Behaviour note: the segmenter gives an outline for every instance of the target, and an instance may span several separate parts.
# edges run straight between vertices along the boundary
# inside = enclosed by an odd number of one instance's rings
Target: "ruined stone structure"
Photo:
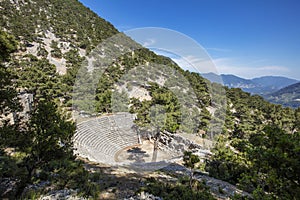
[[[75,153],[82,157],[87,158],[92,161],[97,162],[111,164],[116,164],[115,157],[116,153],[126,147],[131,146],[138,145],[138,136],[136,132],[133,127],[133,115],[126,113],[120,113],[115,115],[109,116],[105,116],[88,120],[80,123],[77,126],[77,130],[75,135],[74,140]]]
[[[144,152],[144,156],[149,155],[156,158],[148,162],[165,161],[180,157],[186,150],[192,151],[203,157],[210,153],[200,145],[183,137],[178,134],[169,133],[165,131],[160,133],[158,139],[153,132],[139,130],[137,126],[134,123],[134,115],[127,113],[116,113],[118,114],[104,116],[87,120],[78,124],[76,133],[74,137],[74,141],[75,153],[82,157],[95,162],[110,164],[122,164],[126,163],[126,152],[131,148],[136,148],[130,152]],[[160,155],[165,155],[157,160],[157,152],[154,151],[161,151]],[[122,159],[118,159],[118,154],[122,154]],[[141,154],[133,156],[137,157],[142,156]],[[143,162],[147,162],[142,158]]]

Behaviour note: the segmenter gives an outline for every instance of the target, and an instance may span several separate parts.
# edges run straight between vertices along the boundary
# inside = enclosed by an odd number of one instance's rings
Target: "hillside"
[[[52,64],[56,65],[56,71],[60,74],[65,74],[70,63],[70,59],[79,56],[84,56],[103,40],[119,32],[108,22],[101,18],[77,1],[72,1],[68,0],[63,2],[59,0],[55,1],[1,1],[2,15],[0,23],[3,28],[7,30],[20,41],[19,52],[21,55],[32,54],[40,59],[45,58]]]
[[[97,199],[123,198],[129,198],[147,193],[167,199],[174,199],[181,195],[189,199],[216,199],[215,193],[227,198],[237,191],[237,187],[251,194],[257,199],[278,199],[281,194],[288,198],[299,195],[299,158],[298,153],[299,149],[300,109],[296,110],[269,103],[259,96],[246,93],[240,89],[224,87],[219,84],[211,83],[196,73],[183,70],[169,58],[157,55],[116,30],[113,25],[98,16],[76,0],[38,0],[22,1],[2,0],[0,6],[2,15],[0,23],[2,28],[0,33],[1,57],[0,73],[1,77],[0,120],[0,198],[33,199],[46,193],[51,194],[58,192]],[[173,137],[188,145],[179,145],[178,149],[184,153],[177,167],[169,166],[169,172],[158,171],[152,174],[137,172],[130,168],[116,172],[119,166],[112,166],[107,163],[93,163],[74,154],[74,141],[80,125],[84,126],[81,130],[81,140],[100,149],[104,146],[109,155],[116,155],[118,142],[126,147],[135,143],[122,139],[114,140],[114,134],[118,136],[123,133],[127,124],[116,125],[111,119],[120,120],[115,112],[129,112],[135,116],[135,124],[147,142],[154,143],[159,148],[164,144],[175,145],[169,141]],[[207,150],[210,156],[200,158],[192,153],[192,148],[199,148],[186,138],[175,135],[192,135],[204,143],[215,143],[214,148]],[[34,99],[29,103],[28,120],[22,118],[19,113],[22,109],[17,98],[21,94],[30,94]],[[90,120],[94,123],[79,123],[78,118],[71,118],[71,114]],[[212,184],[220,183],[231,187],[230,192],[220,185],[209,189]],[[202,173],[228,182],[234,185],[200,175]],[[238,77],[226,76],[235,80],[235,84],[243,84]],[[102,73],[100,79],[95,79],[98,68]],[[103,141],[97,131],[108,138]],[[166,79],[171,75],[175,75],[173,79]],[[144,153],[140,151],[136,159]],[[242,197],[235,193],[237,199]],[[164,65],[167,70],[160,68]],[[201,182],[200,176],[205,177]]]
[[[252,94],[266,95],[276,91],[283,88],[287,86],[298,82],[297,80],[284,77],[276,76],[266,76],[257,78],[249,79],[245,79],[234,75],[226,74],[222,74],[219,76],[213,73],[207,73],[205,74],[200,74],[205,78],[206,78],[211,81],[214,82],[220,83],[222,81],[218,80],[221,78],[224,85],[230,88],[241,88],[243,91],[248,92]]]
[[[277,91],[266,96],[265,98],[269,101],[273,103],[280,104],[284,106],[288,106],[291,107],[296,108],[300,107],[300,83],[296,83],[281,89]]]

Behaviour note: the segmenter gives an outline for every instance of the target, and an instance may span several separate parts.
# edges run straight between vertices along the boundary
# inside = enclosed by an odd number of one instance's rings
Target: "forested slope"
[[[283,105],[284,106],[288,106],[294,108],[298,108],[300,105],[300,83],[296,83],[281,89],[277,91],[266,96],[265,98],[271,102]]]
[[[26,197],[25,188],[29,185],[43,183],[47,181],[57,189],[73,188],[88,196],[96,196],[100,186],[98,175],[88,173],[72,154],[72,137],[76,127],[64,111],[66,107],[72,109],[72,99],[73,87],[77,73],[88,54],[100,43],[118,32],[110,23],[104,20],[75,0],[48,0],[14,1],[4,0],[0,2],[2,16],[0,21],[1,27],[1,115],[3,122],[1,126],[1,156],[0,171],[2,180],[9,180],[12,185],[15,181],[16,193],[8,194],[17,197]],[[299,133],[300,109],[295,110],[268,103],[258,96],[253,96],[238,89],[229,89],[217,84],[212,84],[198,74],[182,70],[171,59],[157,55],[144,47],[134,51],[117,58],[106,70],[98,83],[94,101],[97,113],[112,112],[111,99],[117,83],[123,75],[137,66],[153,62],[164,65],[175,70],[187,79],[197,98],[194,107],[198,108],[200,118],[195,119],[199,124],[195,132],[201,132],[203,137],[213,139],[213,135],[219,135],[212,157],[207,160],[206,168],[211,175],[238,185],[245,190],[252,192],[256,199],[274,199],[282,197],[286,199],[297,199],[299,194]],[[150,116],[149,109],[156,104],[163,106],[167,112],[167,123],[162,129],[172,132],[179,131],[181,115],[176,98],[168,88],[159,86],[154,81],[148,83],[147,90],[151,96],[151,100],[130,99],[132,106],[129,110],[138,114],[137,125],[148,126]],[[5,115],[21,110],[17,100],[17,95],[20,91],[33,94],[35,99],[29,122],[16,120],[14,125],[4,122]],[[226,91],[226,97],[221,95],[212,100],[211,91],[220,88]],[[215,129],[210,124],[222,126],[222,130]],[[9,148],[14,149],[14,154],[6,153]],[[217,111],[210,113],[208,109]],[[225,125],[221,124],[225,118]],[[224,107],[221,102],[226,102]]]

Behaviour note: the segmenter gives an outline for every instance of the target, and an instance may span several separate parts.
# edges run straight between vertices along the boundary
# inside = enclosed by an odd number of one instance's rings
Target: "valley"
[[[258,78],[248,79],[241,78],[237,76],[233,75],[227,75],[223,74],[219,75],[212,73],[208,73],[204,74],[200,74],[204,77],[213,82],[219,83],[230,88],[241,88],[243,91],[248,92],[254,95],[256,94],[261,96],[268,101],[272,103],[279,104],[285,106],[294,108],[298,108],[299,104],[297,103],[298,99],[299,91],[297,85],[299,82],[299,80],[292,79],[284,77],[276,76],[267,76]]]

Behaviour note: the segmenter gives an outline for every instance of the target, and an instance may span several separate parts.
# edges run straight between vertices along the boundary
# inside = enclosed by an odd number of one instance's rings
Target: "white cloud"
[[[212,59],[207,55],[205,54],[201,56],[203,57],[198,57],[191,55],[189,55],[181,57],[170,52],[161,50],[154,49],[150,49],[152,50],[156,53],[170,58],[178,64],[182,69],[187,70],[194,72],[204,73],[213,72],[218,74],[218,72]]]
[[[227,57],[211,59],[210,57],[204,54],[200,56],[189,55],[181,57],[166,51],[161,51],[156,49],[152,49],[155,53],[169,57],[176,62],[179,66],[185,70],[202,73],[206,73],[211,72],[218,74],[231,74],[239,76],[245,78],[250,78],[273,75],[278,76],[294,77],[293,72],[289,68],[285,66],[273,65],[269,65],[268,60],[264,59],[252,60],[248,61],[242,60],[239,58],[231,57]],[[149,39],[148,44],[156,42]]]
[[[156,39],[152,38],[150,38],[146,40],[142,45],[142,46],[150,48],[148,47],[150,47],[156,43]]]
[[[213,72],[218,74],[218,72],[213,61],[208,57],[204,58],[200,58],[190,55],[189,56],[178,58],[172,58],[179,66],[185,70],[187,70],[195,72],[204,73]]]
[[[286,76],[290,77],[290,73],[291,73],[290,69],[284,66],[268,65],[255,65],[251,66],[252,62],[248,65],[239,64],[237,61],[239,59],[230,58],[226,58],[208,59],[210,58],[204,59],[198,58],[194,56],[188,56],[179,58],[177,57],[171,57],[170,55],[166,55],[173,59],[180,67],[186,70],[197,72],[204,73],[212,72],[218,74],[231,74],[239,76],[245,78],[252,78],[257,77],[274,75],[281,76]]]
[[[272,71],[283,72],[287,72],[291,71],[287,68],[282,66],[261,66],[263,67],[258,67],[257,70],[264,71]]]
[[[268,65],[264,65],[256,66],[258,65],[253,66],[237,64],[234,59],[230,58],[222,58],[220,59],[215,59],[214,62],[219,72],[223,74],[232,74],[246,78],[250,78],[257,77],[272,75],[285,76],[289,76],[290,70],[290,69],[284,66]]]

